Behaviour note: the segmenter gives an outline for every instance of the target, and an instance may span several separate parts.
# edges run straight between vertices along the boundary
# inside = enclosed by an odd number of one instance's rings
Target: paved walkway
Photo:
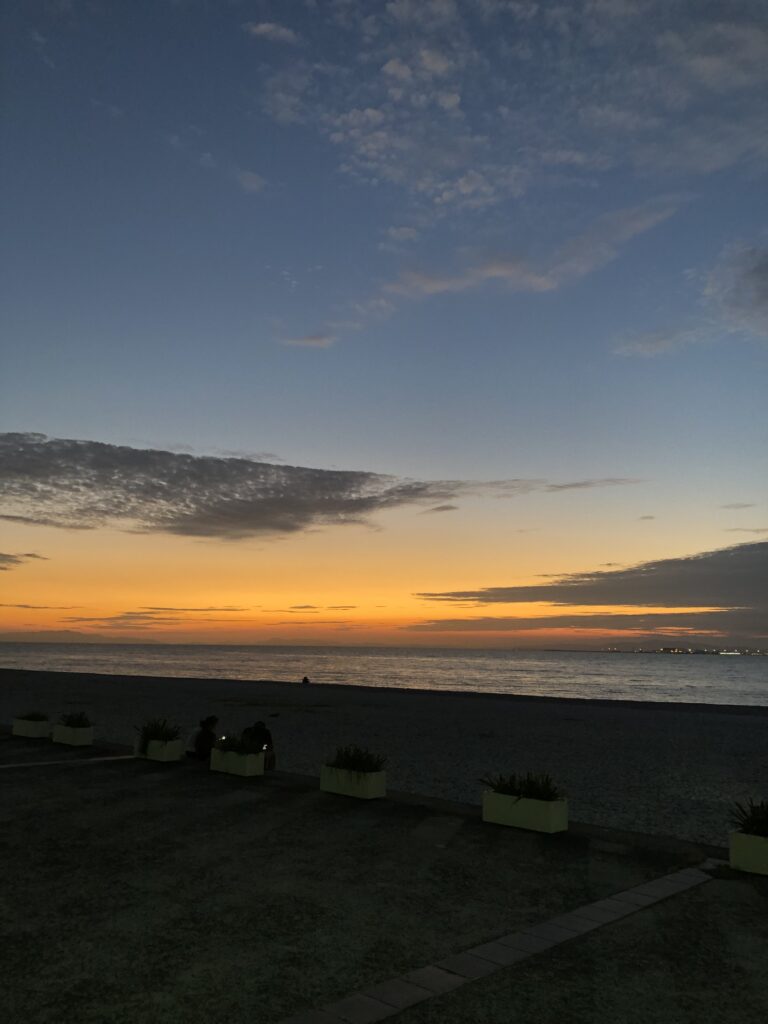
[[[404,1009],[496,972],[539,953],[580,936],[710,880],[711,876],[699,868],[687,868],[587,905],[539,924],[450,956],[434,964],[416,969],[406,974],[367,988],[321,1009],[307,1011],[283,1020],[280,1024],[367,1024],[393,1016]],[[718,862],[709,860],[702,863],[701,868],[714,867]]]

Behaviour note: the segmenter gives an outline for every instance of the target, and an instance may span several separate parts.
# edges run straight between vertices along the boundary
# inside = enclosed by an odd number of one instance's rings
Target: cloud
[[[714,342],[728,336],[741,335],[762,339],[768,338],[768,248],[738,242],[724,249],[716,266],[704,275],[700,296],[708,314],[692,327],[665,329],[619,339],[613,350],[616,355],[651,357],[676,351],[688,346]]]
[[[727,247],[718,266],[708,275],[703,293],[720,313],[725,323],[731,330],[744,331],[763,338],[768,337],[768,248],[741,243]]]
[[[0,571],[8,571],[21,565],[30,560],[47,560],[45,557],[34,553],[22,553],[18,554],[6,553],[0,553]]]
[[[738,503],[732,503],[720,505],[721,508],[735,510],[751,508],[756,507],[754,503]]]
[[[484,588],[476,590],[418,594],[422,599],[466,605],[468,601],[477,605],[547,602],[554,613],[531,616],[481,616],[473,618],[435,619],[407,626],[409,630],[431,632],[515,632],[558,628],[603,631],[626,631],[628,635],[655,635],[706,636],[756,639],[765,637],[768,612],[768,592],[764,584],[768,574],[768,541],[733,547],[680,558],[646,563],[626,569],[565,575],[551,583],[530,585]],[[592,604],[602,608],[594,613],[581,609]],[[650,612],[625,611],[638,606],[648,607]],[[576,606],[579,610],[560,612],[565,605]],[[613,604],[615,612],[604,610]]]
[[[623,245],[669,218],[678,208],[680,200],[673,197],[662,197],[634,207],[617,210],[599,217],[587,230],[558,248],[543,267],[535,268],[522,257],[489,259],[451,275],[437,275],[414,271],[404,272],[398,280],[385,286],[388,291],[408,295],[429,295],[462,291],[482,285],[490,281],[499,281],[513,291],[547,292],[586,275],[617,258]]]
[[[694,329],[660,330],[636,335],[631,335],[619,338],[613,350],[614,354],[632,356],[652,357],[665,353],[676,351],[688,346],[703,343],[710,340],[710,332],[696,328]]]
[[[418,229],[408,226],[402,226],[398,227],[391,227],[387,229],[387,236],[394,241],[409,241],[416,240],[419,235]]]
[[[248,22],[243,27],[249,34],[255,37],[267,39],[276,42],[297,45],[300,41],[300,37],[291,29],[273,22]]]
[[[755,534],[761,534],[768,533],[768,527],[758,528],[748,528],[739,527],[735,528],[727,528],[725,532],[739,532]]]
[[[145,606],[140,610],[143,612],[182,612],[231,612],[250,611],[251,607],[231,606],[215,606],[193,607],[175,607],[153,606]]]
[[[659,0],[590,0],[569,4],[546,4],[520,0],[396,0],[371,7],[338,1],[317,22],[317,50],[324,44],[321,22],[332,25],[335,66],[317,60],[263,65],[262,109],[282,123],[304,123],[338,145],[340,172],[375,188],[395,186],[433,223],[463,210],[487,210],[534,189],[578,185],[594,190],[619,172],[639,173],[635,181],[681,172],[702,177],[730,167],[759,172],[768,158],[763,96],[768,77],[768,37],[761,0],[739,0],[739,4],[669,4]],[[377,123],[337,126],[353,110],[376,110]],[[474,173],[484,183],[469,195],[461,188]],[[250,23],[260,34],[272,22]]]
[[[316,626],[317,625],[347,625],[348,620],[330,620],[312,619],[310,620],[286,620],[268,623],[271,626],[285,626],[308,625]]]
[[[455,0],[390,0],[386,4],[386,11],[390,18],[406,26],[421,25],[428,27],[450,25],[458,19],[458,10]]]
[[[458,510],[459,506],[452,504],[442,504],[425,510],[420,514],[428,514],[446,512]]]
[[[108,526],[126,530],[234,540],[255,536],[289,534],[319,526],[365,524],[374,513],[400,507],[428,507],[468,496],[510,498],[529,493],[628,485],[638,482],[628,478],[609,478],[559,483],[527,479],[484,481],[420,481],[369,472],[324,470],[260,462],[244,458],[227,458],[127,447],[86,440],[50,439],[41,433],[0,434],[0,497],[10,511],[3,516],[27,524],[86,530]]]
[[[573,613],[565,615],[514,617],[508,616],[488,616],[473,618],[435,619],[402,627],[408,631],[425,632],[518,632],[524,631],[562,629],[611,631],[620,630],[638,632],[648,635],[658,634],[679,636],[683,633],[694,632],[721,635],[725,624],[730,629],[734,616],[719,611],[711,612],[667,611],[663,613],[632,614],[619,612],[598,614],[584,613]]]
[[[231,607],[189,608],[150,608],[146,607],[138,610],[129,610],[112,615],[81,615],[64,617],[64,621],[78,624],[89,628],[94,626],[116,630],[151,630],[154,626],[185,625],[196,623],[213,623],[228,622],[241,623],[246,620],[231,617],[219,618],[208,615],[201,617],[193,617],[186,613],[193,612],[244,611],[249,609]]]
[[[429,75],[442,76],[450,72],[455,66],[454,61],[443,53],[433,49],[426,47],[419,50],[419,56],[422,67]]]
[[[548,584],[517,585],[438,593],[421,593],[416,596],[432,601],[457,602],[471,601],[481,605],[498,603],[549,602],[558,605],[614,605],[675,607],[768,608],[768,591],[764,585],[768,574],[768,542],[736,546],[684,557],[644,563],[636,566],[612,571],[598,571],[563,575]]]
[[[640,521],[647,521],[654,520],[657,518],[653,515],[645,515],[638,517]]]
[[[266,179],[254,172],[249,170],[238,170],[235,174],[236,179],[244,192],[253,193],[260,192],[266,184]]]
[[[327,348],[333,345],[337,339],[336,336],[323,333],[317,333],[299,337],[282,339],[280,340],[283,345],[291,346],[321,348]]]
[[[402,82],[409,81],[412,77],[412,72],[409,66],[398,58],[392,58],[381,69],[384,74],[389,76]]]

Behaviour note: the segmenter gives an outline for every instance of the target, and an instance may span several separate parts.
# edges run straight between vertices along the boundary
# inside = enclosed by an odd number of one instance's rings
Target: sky
[[[0,638],[191,642],[568,648],[768,645],[768,417],[765,412],[768,324],[768,16],[763,1],[577,0],[564,4],[508,0],[132,0],[28,0],[3,14],[2,304],[0,346]]]

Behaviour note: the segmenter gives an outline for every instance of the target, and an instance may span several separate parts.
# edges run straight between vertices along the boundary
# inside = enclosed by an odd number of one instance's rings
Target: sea
[[[312,683],[565,697],[570,698],[768,706],[768,656],[511,650],[459,650],[451,648],[264,646],[153,644],[0,643],[0,667],[80,673],[299,682],[306,674]]]

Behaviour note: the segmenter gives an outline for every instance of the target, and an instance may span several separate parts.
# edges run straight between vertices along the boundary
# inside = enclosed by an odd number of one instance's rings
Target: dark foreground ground
[[[199,764],[160,765],[136,759],[83,763],[83,758],[126,751],[113,748],[85,752],[0,735],[0,767],[0,784],[0,831],[4,880],[0,937],[0,973],[3,979],[2,1019],[9,1024],[265,1024],[334,1001],[361,988],[701,860],[710,850],[676,842],[671,849],[639,850],[620,835],[618,842],[572,833],[550,837],[482,824],[476,813],[428,801],[355,801],[319,793],[316,781],[283,775],[248,781],[211,772]],[[427,1022],[533,1022],[663,1021],[667,1024],[764,1021],[768,1012],[768,880],[726,871],[726,876],[401,1014],[403,1024]]]

